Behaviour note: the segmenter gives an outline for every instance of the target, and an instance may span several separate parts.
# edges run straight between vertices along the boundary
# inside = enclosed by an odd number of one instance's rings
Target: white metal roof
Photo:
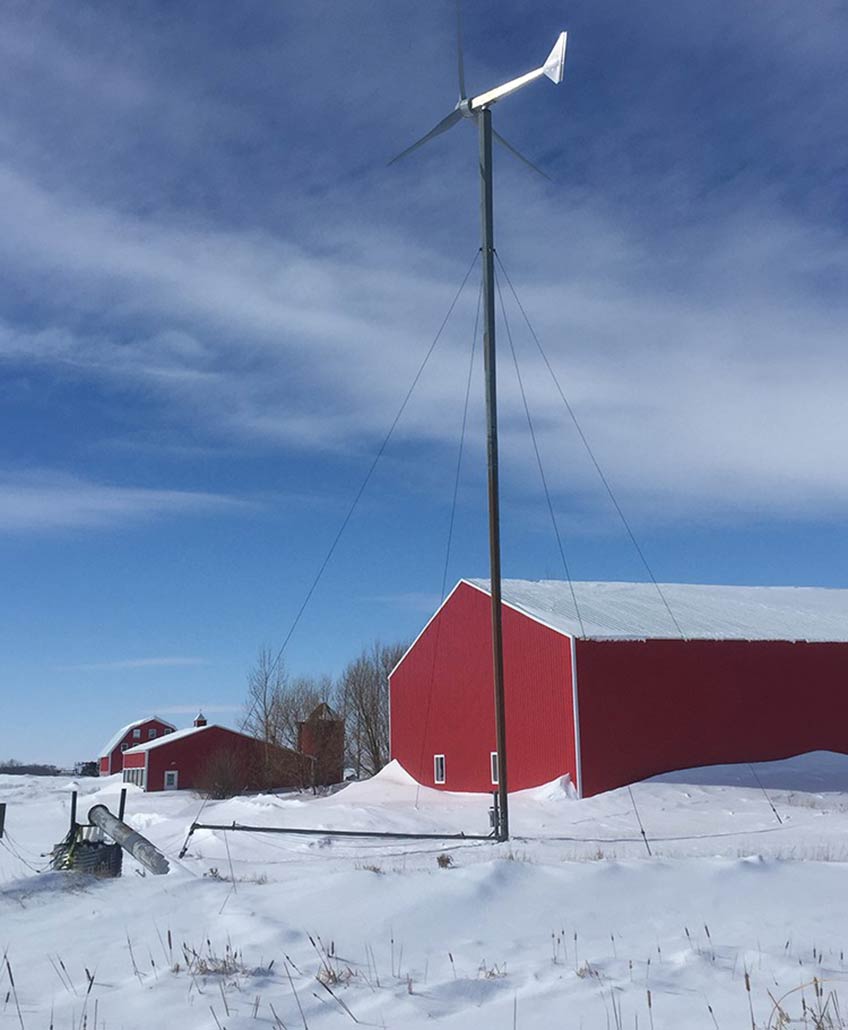
[[[174,730],[175,728],[172,724],[164,720],[157,716],[153,715],[135,721],[125,726],[114,735],[100,753],[100,757],[108,757],[130,731],[151,721],[155,721]]]
[[[128,749],[124,754],[145,752],[165,744],[169,744],[194,734],[200,733],[213,728],[225,728],[223,727],[218,727],[214,724],[209,724],[198,727],[193,726],[176,731],[136,745]],[[229,730],[229,732],[234,733],[238,731]]]
[[[660,588],[686,639],[720,639],[848,642],[848,589],[808,587],[759,587],[685,584],[660,584]],[[681,637],[654,583],[598,582],[574,582],[573,587],[583,627],[577,617],[571,589],[566,581],[503,580],[502,595],[504,603],[569,636],[597,639],[675,639]],[[489,594],[489,581],[476,579],[465,581]]]

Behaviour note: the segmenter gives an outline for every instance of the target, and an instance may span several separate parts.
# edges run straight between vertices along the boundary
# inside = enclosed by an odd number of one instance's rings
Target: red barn
[[[528,789],[567,774],[581,796],[589,796],[663,772],[700,765],[773,760],[816,749],[848,753],[848,589],[661,585],[662,597],[654,584],[534,582],[509,579],[502,584],[508,777],[509,790]],[[410,774],[422,784],[455,791],[491,792],[497,782],[489,581],[463,580],[456,586],[390,675],[391,752]]]
[[[296,752],[266,744],[255,738],[228,728],[209,724],[199,715],[194,726],[139,745],[124,753],[124,781],[138,785],[147,791],[157,791],[195,788],[215,792],[222,787],[231,793],[274,787],[299,787],[306,782],[309,773],[304,767],[304,758]]]
[[[175,731],[175,726],[155,716],[151,716],[131,723],[119,730],[101,750],[99,758],[99,772],[102,777],[123,771],[123,755],[129,749],[141,743],[160,738]]]

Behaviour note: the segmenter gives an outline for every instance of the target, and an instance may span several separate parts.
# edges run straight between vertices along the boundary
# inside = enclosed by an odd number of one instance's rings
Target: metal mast
[[[492,135],[491,110],[486,106],[478,113],[481,199],[481,241],[484,327],[484,356],[487,438],[490,578],[494,694],[498,781],[497,788],[499,817],[496,825],[498,841],[509,840],[505,702],[504,683],[502,623],[497,404],[494,254]]]
[[[483,272],[484,349],[487,435],[490,578],[494,693],[497,758],[497,840],[509,840],[506,735],[503,654],[500,544],[495,321],[494,243],[492,146],[494,139],[537,172],[543,173],[492,128],[491,105],[544,75],[558,85],[564,77],[567,34],[562,31],[542,66],[486,92],[470,98],[466,95],[458,7],[457,10],[459,100],[454,109],[424,136],[391,160],[390,165],[411,153],[465,118],[475,120],[478,126],[481,197],[481,248]]]

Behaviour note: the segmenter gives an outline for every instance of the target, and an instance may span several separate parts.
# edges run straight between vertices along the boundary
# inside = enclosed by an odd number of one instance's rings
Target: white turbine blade
[[[552,181],[551,177],[527,158],[494,129],[493,132],[493,138],[502,146],[532,170],[547,180]]]
[[[462,119],[462,113],[458,110],[454,110],[444,118],[431,130],[424,136],[390,160],[387,165],[393,164],[405,157],[431,140],[449,129],[460,120]]]
[[[567,39],[567,32],[561,32],[555,44],[547,58],[543,66],[544,75],[550,79],[556,84],[563,82]]]
[[[459,99],[461,101],[466,99],[466,94],[464,70],[464,59],[463,54],[460,0],[457,0],[456,6],[457,12],[457,55],[458,69]]]

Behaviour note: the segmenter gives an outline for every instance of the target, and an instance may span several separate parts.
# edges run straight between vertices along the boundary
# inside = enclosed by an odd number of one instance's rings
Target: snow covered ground
[[[631,793],[653,852],[649,857],[627,788],[578,803],[561,782],[514,796],[511,809],[513,840],[505,845],[476,841],[403,841],[196,831],[184,860],[176,857],[203,802],[188,792],[146,795],[131,786],[126,817],[171,859],[171,872],[162,878],[146,875],[127,857],[122,879],[107,881],[42,871],[45,852],[66,833],[70,800],[68,780],[0,776],[0,801],[7,802],[7,835],[0,850],[0,1028],[149,1028],[332,1028],[348,1026],[476,1028],[720,1028],[783,1026],[774,998],[791,1019],[801,1019],[803,1006],[832,1005],[831,992],[842,995],[848,1011],[848,757],[818,753],[755,767],[767,797],[749,766],[721,767],[666,775],[634,786]],[[201,822],[403,831],[488,833],[487,799],[419,789],[395,766],[326,798],[261,796],[206,803]],[[80,818],[98,801],[116,810],[121,783],[114,778],[80,781]]]

